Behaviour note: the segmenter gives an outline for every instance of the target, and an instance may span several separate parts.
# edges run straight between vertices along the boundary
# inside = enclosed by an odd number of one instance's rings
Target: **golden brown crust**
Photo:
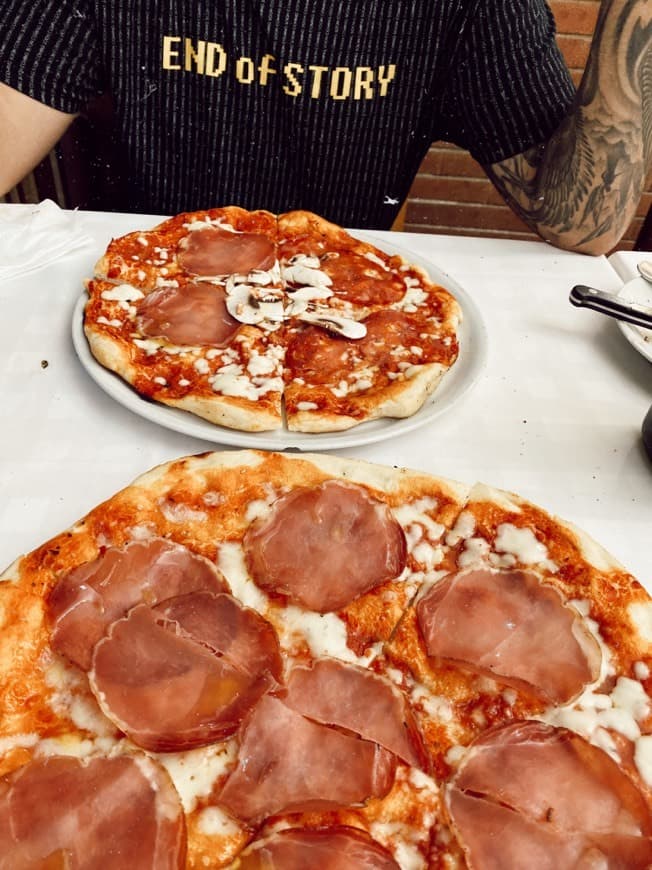
[[[177,347],[161,339],[133,339],[134,317],[124,310],[119,300],[103,298],[113,293],[113,284],[96,280],[89,282],[89,299],[84,320],[84,331],[94,357],[109,370],[115,372],[141,394],[158,402],[188,411],[215,424],[245,431],[275,430],[281,426],[281,376],[280,357],[262,332],[255,327],[243,325],[229,348]],[[247,375],[248,367],[261,357],[269,360],[269,379],[256,385]],[[217,392],[212,385],[214,378],[224,371],[229,371],[236,366],[237,376],[230,378],[234,395]]]
[[[304,402],[312,402],[314,396],[312,391],[308,392],[305,387],[295,388],[291,383],[285,391],[287,425],[290,431],[319,433],[349,429],[362,422],[385,418],[404,418],[412,416],[421,408],[426,400],[435,390],[448,369],[438,362],[420,366],[418,371],[408,379],[388,383],[375,392],[367,391],[358,396],[348,398],[347,404],[354,409],[355,415],[340,412],[330,411],[326,408],[317,408],[310,410],[300,410],[297,406]]]

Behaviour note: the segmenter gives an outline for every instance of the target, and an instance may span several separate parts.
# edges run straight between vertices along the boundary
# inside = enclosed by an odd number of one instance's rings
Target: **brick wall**
[[[408,231],[438,232],[459,235],[477,235],[508,238],[530,239],[536,237],[531,231],[510,209],[495,190],[478,163],[465,151],[444,143],[434,143],[427,155],[409,194],[404,229]],[[556,18],[559,44],[576,83],[579,83],[588,55],[599,6],[599,0],[550,0],[550,5]],[[638,236],[645,216],[652,203],[652,174],[651,172],[635,218],[618,248],[631,249]]]

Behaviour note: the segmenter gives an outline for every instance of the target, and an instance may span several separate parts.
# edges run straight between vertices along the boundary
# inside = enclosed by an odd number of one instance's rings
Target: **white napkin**
[[[0,210],[0,281],[5,280],[39,269],[64,256],[93,243],[93,239],[79,228],[79,215],[75,212],[68,212],[61,209],[51,200],[45,200],[38,204]]]

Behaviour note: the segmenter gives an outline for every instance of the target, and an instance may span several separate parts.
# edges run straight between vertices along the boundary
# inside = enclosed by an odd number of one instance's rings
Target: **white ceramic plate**
[[[647,359],[652,362],[652,330],[643,328],[618,320],[618,325],[627,340],[637,350]],[[618,293],[619,297],[625,300],[641,304],[652,309],[652,284],[639,276],[627,282]]]
[[[72,326],[73,345],[83,366],[96,383],[110,396],[124,406],[142,417],[172,430],[219,444],[274,450],[288,449],[314,451],[352,447],[393,438],[430,423],[446,412],[470,390],[483,370],[487,354],[487,333],[480,313],[471,296],[446,274],[429,262],[404,249],[384,241],[380,242],[365,234],[364,238],[390,254],[399,254],[407,261],[424,268],[434,282],[445,287],[454,294],[462,309],[463,315],[459,338],[460,352],[456,363],[445,375],[435,392],[413,416],[399,419],[385,418],[363,423],[346,431],[329,433],[297,433],[284,430],[256,433],[238,431],[213,424],[185,411],[160,404],[144,398],[122,379],[99,364],[91,354],[83,329],[83,312],[87,297],[84,293],[75,305]]]

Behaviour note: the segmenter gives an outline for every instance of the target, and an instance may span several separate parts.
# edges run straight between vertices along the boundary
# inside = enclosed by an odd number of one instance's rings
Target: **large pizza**
[[[646,868],[652,865],[652,723],[650,697],[652,602],[640,584],[583,532],[515,495],[480,484],[469,486],[413,471],[318,455],[293,456],[247,451],[184,458],[155,468],[5,571],[0,584],[0,869],[39,868],[161,870],[168,868],[342,868],[346,870]]]
[[[89,298],[85,311],[84,330],[96,360],[131,384],[141,396],[188,411],[223,426],[250,431],[274,430],[283,427],[302,432],[338,431],[381,417],[409,417],[419,409],[457,358],[460,308],[453,295],[431,281],[424,270],[359,239],[312,213],[297,211],[277,216],[267,212],[228,207],[178,215],[147,231],[135,232],[112,241],[96,266],[94,278],[87,283]]]

